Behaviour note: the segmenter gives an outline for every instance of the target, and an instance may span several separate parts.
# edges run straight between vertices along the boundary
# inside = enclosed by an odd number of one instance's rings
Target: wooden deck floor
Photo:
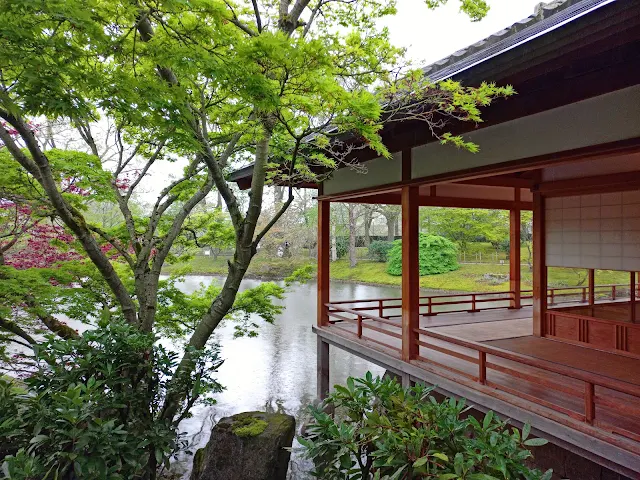
[[[532,336],[531,308],[524,308],[520,310],[491,310],[473,313],[442,314],[431,317],[420,317],[420,328],[443,335],[469,340],[544,361],[625,382],[634,386],[640,386],[640,359],[633,358],[543,338]],[[486,361],[492,366],[486,373],[487,384],[500,391],[554,410],[573,419],[583,419],[586,414],[584,396],[585,382],[494,355],[487,354]],[[420,360],[412,363],[431,372],[440,370],[453,380],[477,381],[478,371],[478,352],[443,340],[422,335],[421,339],[430,345],[419,347]],[[602,387],[596,385],[595,394],[597,398],[613,399],[636,410],[626,410],[602,403],[597,405],[597,420],[610,426],[602,427],[610,434],[616,435],[622,431],[626,440],[633,439],[640,452],[640,417],[633,414],[640,406],[639,398]],[[394,356],[400,357],[401,339],[383,332],[401,333],[400,319],[393,319],[394,326],[370,320],[363,321],[363,338],[357,340],[371,348],[393,351]],[[340,322],[328,328],[353,338],[357,331],[357,326],[350,322]],[[366,328],[367,324],[376,329]],[[452,353],[443,353],[443,349]]]

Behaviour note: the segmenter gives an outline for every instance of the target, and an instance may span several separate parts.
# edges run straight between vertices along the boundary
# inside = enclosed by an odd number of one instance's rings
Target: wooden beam
[[[318,399],[323,400],[327,397],[330,389],[329,380],[330,357],[329,356],[329,343],[325,342],[318,335],[317,340],[317,395]]]
[[[510,212],[510,252],[509,256],[510,268],[510,289],[513,293],[513,298],[511,301],[511,307],[517,309],[521,308],[521,245],[521,211],[513,208]],[[517,203],[520,199],[520,188],[514,188],[514,199]]]
[[[448,197],[429,196],[419,196],[419,206],[434,206],[460,208],[498,209],[499,210],[510,210],[514,209],[521,210],[533,210],[533,202],[488,199],[476,198]]]
[[[640,172],[634,171],[611,174],[554,181],[546,182],[542,183],[537,186],[537,190],[546,197],[577,195],[583,193],[589,194],[636,189],[640,187]]]
[[[533,335],[538,336],[544,336],[545,332],[544,327],[547,304],[547,273],[546,260],[545,237],[545,201],[539,192],[534,192],[533,199]]]
[[[419,282],[419,221],[418,188],[406,186],[402,190],[402,357],[404,361],[408,361],[416,357],[418,352],[415,329],[419,327],[419,305],[420,301]]]
[[[640,136],[634,138],[558,152],[498,163],[490,165],[458,170],[428,177],[414,178],[406,182],[396,182],[378,186],[361,188],[345,192],[328,195],[320,194],[319,199],[335,201],[349,201],[353,198],[368,194],[390,192],[396,191],[404,185],[430,185],[442,183],[463,181],[532,170],[537,170],[543,167],[599,158],[610,158],[640,152]]]
[[[588,277],[589,299],[589,305],[594,305],[595,303],[595,269],[589,269],[588,272]]]
[[[329,301],[330,273],[329,274],[330,251],[330,202],[321,200],[318,203],[318,239],[317,243],[318,247],[317,254],[318,269],[317,274],[317,326],[324,326],[329,324],[328,314],[326,305]]]
[[[518,188],[524,188],[531,189],[534,184],[533,180],[528,178],[512,176],[496,176],[492,177],[486,177],[462,181],[456,183],[465,184],[487,186],[509,187]]]

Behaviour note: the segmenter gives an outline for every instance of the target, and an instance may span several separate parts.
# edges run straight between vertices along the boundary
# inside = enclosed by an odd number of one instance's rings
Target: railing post
[[[612,285],[612,301],[615,301],[616,299],[616,285]]]
[[[593,269],[589,269],[588,272],[589,297],[589,305],[594,305],[595,303],[595,270]]]
[[[428,315],[433,315],[432,301],[432,297],[428,297]]]
[[[476,296],[475,294],[471,294],[472,300],[472,307],[471,312],[476,312]]]
[[[378,303],[378,305],[379,317],[383,317],[384,308],[383,307],[383,300],[379,300]]]
[[[586,422],[592,424],[595,418],[595,408],[594,393],[595,391],[593,383],[585,382],[585,418]]]
[[[357,334],[358,338],[362,338],[362,315],[358,315],[357,320]]]
[[[582,287],[582,303],[586,303],[586,287]]]
[[[486,384],[486,352],[480,351],[479,354],[479,383],[484,384],[482,385]]]
[[[555,289],[551,288],[553,289],[550,289],[550,305],[554,305],[555,301],[555,297],[554,299],[555,293]]]

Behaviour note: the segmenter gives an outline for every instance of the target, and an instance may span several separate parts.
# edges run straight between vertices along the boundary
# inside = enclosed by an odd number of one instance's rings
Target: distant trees
[[[507,211],[501,210],[434,207],[423,207],[420,211],[421,226],[425,232],[443,236],[453,241],[459,246],[461,251],[467,251],[469,243],[479,241],[489,242],[497,251],[509,239],[509,215]]]

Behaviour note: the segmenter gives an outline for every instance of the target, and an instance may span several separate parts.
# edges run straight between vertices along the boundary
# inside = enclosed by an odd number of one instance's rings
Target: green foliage
[[[167,394],[168,382],[177,365],[177,357],[160,346],[153,335],[143,333],[124,323],[115,322],[88,331],[76,339],[66,340],[51,338],[37,349],[38,370],[24,381],[26,392],[0,378],[0,432],[3,438],[10,438],[17,452],[4,458],[3,467],[6,477],[11,479],[58,478],[134,479],[141,478],[151,456],[155,463],[168,465],[170,457],[182,446],[175,424],[161,418],[162,402]],[[221,388],[212,377],[219,365],[216,348],[205,352],[195,352],[196,366],[189,387],[190,394],[180,414],[186,416],[186,405]]]
[[[388,258],[389,251],[393,248],[393,242],[389,241],[372,241],[368,248],[368,252],[371,259],[377,262],[386,262]]]
[[[338,259],[345,257],[348,253],[349,249],[349,238],[346,236],[337,236],[335,240],[336,250],[336,254]]]
[[[429,233],[443,236],[457,243],[461,250],[466,251],[469,243],[480,241],[489,241],[497,251],[500,246],[509,236],[509,215],[507,211],[501,210],[430,207],[420,209],[421,226]]]
[[[435,235],[419,234],[419,275],[425,275],[440,274],[456,270],[460,267],[457,262],[457,248],[453,243],[445,238]],[[402,275],[402,240],[396,240],[388,254],[387,273],[398,276]]]
[[[158,293],[158,311],[156,317],[157,326],[163,334],[172,338],[181,338],[193,332],[200,321],[207,313],[211,305],[222,289],[216,282],[206,285],[202,284],[193,293],[186,293],[178,288],[179,278],[172,277],[161,281]],[[234,321],[235,337],[245,336],[256,337],[259,326],[255,320],[256,316],[268,323],[273,323],[275,319],[282,311],[283,306],[275,304],[274,300],[283,299],[285,292],[284,288],[272,282],[264,282],[256,287],[239,292],[231,309],[226,313],[225,320]]]
[[[527,467],[525,462],[533,457],[528,448],[545,444],[546,440],[529,438],[530,426],[526,424],[521,433],[489,411],[481,423],[470,415],[464,415],[469,409],[463,400],[450,399],[439,402],[429,394],[434,388],[418,385],[404,390],[395,380],[374,378],[369,371],[364,379],[349,378],[345,386],[335,385],[335,392],[328,397],[323,405],[309,408],[314,419],[307,429],[307,437],[298,439],[315,466],[313,476],[327,480],[358,479],[399,479],[428,478],[436,480],[493,480],[504,479],[549,480],[553,472],[542,473]],[[324,412],[325,405],[336,407],[336,414],[332,416]]]

